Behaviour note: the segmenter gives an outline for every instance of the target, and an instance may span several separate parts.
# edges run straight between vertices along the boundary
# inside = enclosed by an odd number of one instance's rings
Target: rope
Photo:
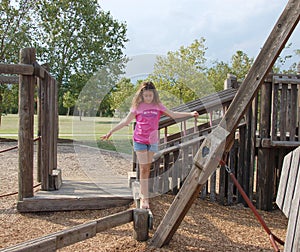
[[[10,151],[16,149],[18,149],[18,145],[16,146],[14,146],[0,151],[0,153],[2,153]],[[18,194],[18,192],[12,192],[14,193],[3,194],[5,195],[0,195],[0,198],[6,197]],[[41,139],[41,136],[36,137],[38,138],[33,139],[33,142],[35,142]],[[41,185],[41,183],[38,184],[32,187],[35,188]]]
[[[272,246],[274,249],[274,251],[279,251],[278,247],[276,243],[277,242],[282,245],[284,245],[284,241],[283,241],[271,232],[271,231],[268,227],[265,222],[259,214],[255,207],[243,189],[236,178],[231,169],[228,165],[226,165],[225,161],[221,160],[220,162],[221,166],[225,167],[226,170],[230,176],[234,183],[237,188],[246,202],[250,209],[251,209],[255,216],[269,236],[270,241]]]
[[[10,151],[16,149],[18,149],[18,145],[17,145],[13,147],[12,147],[2,150],[0,150],[0,153],[2,153]],[[41,136],[36,137],[38,138],[33,139],[33,142],[35,142],[41,139]]]
[[[5,195],[0,195],[0,198],[6,197],[18,194],[18,192],[12,192],[14,193],[3,194]],[[35,188],[41,185],[41,183],[38,184],[32,187]]]

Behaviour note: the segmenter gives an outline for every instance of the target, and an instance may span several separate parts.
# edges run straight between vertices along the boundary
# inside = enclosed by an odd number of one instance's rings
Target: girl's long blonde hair
[[[142,82],[132,101],[132,108],[137,108],[139,104],[143,102],[143,91],[149,90],[147,91],[152,91],[154,95],[152,103],[154,104],[158,104],[161,103],[160,98],[159,100],[159,95],[156,89],[154,83],[150,81],[145,81],[147,82]]]

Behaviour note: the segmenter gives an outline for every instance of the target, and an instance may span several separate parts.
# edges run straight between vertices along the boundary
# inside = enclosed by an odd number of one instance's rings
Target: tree
[[[76,97],[75,99],[74,94],[73,96],[69,90],[68,91],[64,93],[63,98],[63,106],[68,109],[67,114],[68,117],[70,113],[70,108],[74,106],[75,106],[76,102]]]
[[[207,72],[207,77],[210,82],[213,83],[214,88],[216,91],[220,91],[224,89],[224,82],[227,77],[227,74],[231,72],[231,67],[226,63],[222,61],[220,62],[215,62],[213,66]]]
[[[160,89],[161,98],[167,106],[175,106],[179,104],[187,102],[206,95],[213,91],[213,86],[208,81],[205,76],[205,71],[206,67],[205,64],[206,60],[205,55],[206,48],[204,44],[205,40],[206,39],[202,38],[199,40],[195,40],[190,46],[186,47],[181,46],[179,50],[174,52],[168,52],[166,57],[158,56],[155,65],[153,74],[149,77],[154,80],[158,89]]]
[[[235,75],[236,76],[238,80],[243,80],[250,69],[252,65],[254,60],[253,58],[249,58],[247,54],[242,51],[238,50],[232,57],[231,60],[231,73]]]
[[[19,52],[22,47],[30,46],[32,42],[30,39],[30,33],[32,29],[30,14],[34,1],[27,0],[15,1],[4,0],[0,0],[0,63],[17,63],[19,60]],[[0,126],[1,124],[1,118],[3,111],[8,109],[7,105],[10,104],[14,107],[18,106],[17,99],[11,96],[16,93],[9,93],[14,89],[5,84],[0,84]],[[16,102],[16,104],[12,104],[12,102]]]
[[[128,112],[131,106],[131,102],[134,94],[135,93],[135,89],[134,85],[130,82],[130,79],[122,78],[118,84],[114,87],[110,95],[109,101],[111,109],[116,112],[116,111],[120,113],[121,118],[123,114]]]
[[[60,98],[65,90],[64,86],[69,82],[71,75],[78,73],[87,75],[89,77],[100,68],[106,64],[115,61],[119,62],[121,69],[124,63],[124,56],[122,50],[126,41],[126,24],[120,23],[113,19],[109,12],[106,13],[101,9],[96,0],[38,0],[36,5],[38,26],[37,39],[38,55],[41,60],[49,63],[51,72],[55,77],[59,86],[59,90]]]
[[[99,110],[102,102],[103,102],[107,95],[109,95],[113,89],[119,81],[119,76],[124,73],[120,68],[120,63],[116,61],[103,67],[92,75],[92,77],[88,79],[86,83],[82,89],[78,97],[75,108],[75,113],[78,113],[80,116],[85,115],[91,116],[95,116]]]
[[[33,28],[30,14],[33,7],[35,1],[25,0],[18,1],[0,0],[0,58],[0,62],[5,63],[18,63],[19,59],[19,54],[20,48],[32,45],[30,34],[32,32]],[[14,2],[14,4],[11,3]]]

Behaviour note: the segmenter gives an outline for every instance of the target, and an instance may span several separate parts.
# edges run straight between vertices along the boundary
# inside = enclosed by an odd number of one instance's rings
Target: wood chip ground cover
[[[114,228],[98,234],[94,237],[58,250],[59,252],[72,251],[131,251],[217,251],[273,251],[267,234],[260,225],[251,211],[241,205],[231,206],[223,206],[217,203],[206,200],[196,199],[194,203],[173,237],[170,243],[162,248],[152,248],[148,246],[148,242],[138,242],[133,239],[133,228],[131,223]],[[0,249],[6,248],[13,245],[59,231],[131,208],[135,208],[133,204],[121,207],[103,210],[94,210],[59,212],[18,213],[16,209],[17,195],[0,197]],[[0,171],[0,196],[18,190],[18,154],[16,150],[1,154]],[[76,158],[73,145],[69,144],[58,146],[58,166],[62,169],[63,177],[74,176],[80,176],[80,165]],[[284,240],[286,235],[287,220],[279,209],[271,212],[259,211],[271,231],[279,237]],[[154,217],[154,229],[150,231],[150,238],[152,237],[157,227],[174,199],[174,195],[166,194],[152,199],[151,207]],[[127,174],[131,169],[130,161],[123,158],[118,154],[111,152],[103,152],[103,159],[111,165],[121,174]],[[0,150],[13,146],[15,143],[2,143]]]

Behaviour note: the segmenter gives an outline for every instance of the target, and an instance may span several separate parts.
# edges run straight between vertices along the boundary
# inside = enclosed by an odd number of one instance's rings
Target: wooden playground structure
[[[21,50],[20,55],[20,64],[0,64],[0,73],[7,74],[1,78],[1,83],[19,84],[19,134],[18,138],[19,160],[19,185],[17,209],[21,212],[54,211],[92,209],[100,209],[129,204],[132,200],[132,196],[127,186],[127,181],[120,183],[120,196],[118,197],[105,191],[100,194],[99,187],[90,181],[73,181],[75,180],[62,181],[62,176],[61,171],[57,166],[58,113],[57,92],[57,88],[56,81],[43,66],[40,66],[36,61],[35,52],[35,48],[26,48]],[[33,174],[34,168],[34,142],[37,141],[37,179],[41,184],[41,190],[34,194],[34,178]],[[37,99],[38,137],[34,139],[34,117],[35,87],[37,87]],[[19,78],[14,77],[17,74]]]
[[[300,232],[299,193],[294,193],[290,200],[290,192],[299,192],[299,151],[295,151],[289,164],[286,155],[300,145],[299,132],[299,124],[300,116],[299,97],[300,75],[281,75],[269,74],[276,59],[299,21],[300,15],[300,0],[290,0],[242,84],[238,88],[234,80],[230,79],[234,86],[221,92],[184,105],[202,114],[209,113],[209,123],[198,125],[196,121],[191,129],[187,129],[187,123],[183,120],[183,131],[176,135],[168,135],[168,129],[174,122],[165,118],[161,119],[160,128],[164,130],[164,137],[161,142],[161,151],[156,155],[152,170],[151,191],[155,194],[171,190],[177,195],[150,242],[150,246],[161,247],[169,243],[184,217],[200,192],[202,197],[209,197],[214,201],[217,197],[224,203],[240,202],[243,200],[224,169],[216,170],[222,161],[231,167],[251,200],[255,202],[258,209],[271,210],[278,190],[282,196],[277,199],[277,204],[289,218],[288,243],[293,240],[291,249],[299,249]],[[22,212],[35,211],[53,211],[65,209],[63,196],[57,201],[59,209],[51,204],[49,198],[36,199],[33,193],[32,167],[33,157],[33,94],[36,77],[40,86],[39,121],[39,132],[40,142],[38,158],[42,189],[50,192],[62,188],[61,172],[56,167],[56,149],[58,129],[55,82],[48,72],[35,63],[34,49],[24,49],[21,54],[21,65],[0,65],[0,72],[6,74],[19,74],[20,98],[19,112],[20,116],[19,150],[19,193],[18,210]],[[127,222],[142,223],[137,235],[140,240],[147,240],[147,231],[149,227],[147,210],[141,210],[142,217],[135,217],[133,209],[129,211],[103,220],[99,220],[56,234],[15,246],[8,251],[31,251],[38,248],[53,251],[59,248],[90,237],[107,228]],[[127,204],[132,201],[132,197],[117,198],[108,206]],[[85,204],[80,204],[75,200],[67,202],[69,209],[87,209]],[[293,188],[286,187],[290,174],[296,174]],[[101,227],[107,221],[115,224]],[[286,206],[285,200],[292,202]],[[50,127],[44,122],[51,122]],[[284,173],[285,180],[280,179]]]

